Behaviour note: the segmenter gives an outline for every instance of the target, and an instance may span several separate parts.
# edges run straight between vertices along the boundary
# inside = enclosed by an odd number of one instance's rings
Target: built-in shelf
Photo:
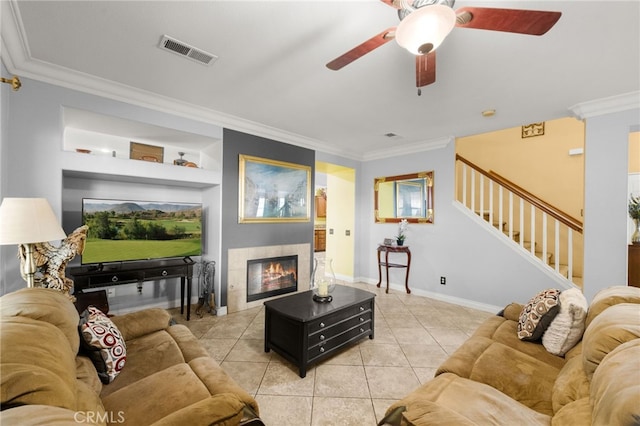
[[[61,156],[62,172],[64,177],[70,177],[122,182],[143,183],[198,188],[212,187],[221,184],[221,172],[205,169],[179,166],[163,163],[157,163],[98,155],[86,154],[69,151],[62,151]]]

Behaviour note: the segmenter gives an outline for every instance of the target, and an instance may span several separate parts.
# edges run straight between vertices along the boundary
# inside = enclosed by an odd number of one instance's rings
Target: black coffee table
[[[312,300],[313,291],[307,291],[265,302],[265,352],[273,350],[299,367],[299,376],[305,378],[308,366],[324,359],[366,336],[374,339],[374,293],[347,286],[337,285],[332,294],[333,300],[329,303],[319,303]]]

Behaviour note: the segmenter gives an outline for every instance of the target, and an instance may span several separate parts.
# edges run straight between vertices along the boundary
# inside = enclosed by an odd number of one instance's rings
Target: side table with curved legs
[[[382,280],[382,274],[381,267],[384,266],[386,270],[386,280],[387,282],[386,293],[389,293],[389,268],[406,268],[405,286],[407,294],[411,293],[408,284],[409,275],[411,260],[411,253],[408,246],[393,246],[380,244],[377,249],[378,268],[379,274],[379,280],[376,287],[380,288]],[[407,256],[407,264],[391,263],[389,262],[389,253],[405,253]],[[385,257],[384,261],[381,261],[381,252],[385,252]]]

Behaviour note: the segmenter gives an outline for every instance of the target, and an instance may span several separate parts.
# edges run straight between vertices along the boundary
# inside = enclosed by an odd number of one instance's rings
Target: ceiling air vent
[[[166,35],[162,36],[159,47],[163,49],[187,58],[205,65],[209,65],[215,61],[218,57],[212,54],[196,48]]]

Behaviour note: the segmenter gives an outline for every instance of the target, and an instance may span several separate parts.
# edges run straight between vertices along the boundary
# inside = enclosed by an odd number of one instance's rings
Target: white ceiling
[[[398,22],[396,10],[377,0],[347,1],[10,1],[2,1],[2,58],[9,71],[23,77],[32,78],[194,118],[218,125],[361,160],[380,158],[391,153],[408,152],[449,137],[465,136],[568,116],[574,104],[640,91],[640,1],[457,1],[454,7],[479,6],[562,11],[562,17],[546,35],[539,37],[461,28],[455,28],[438,50],[436,83],[424,88],[420,97],[415,87],[413,57],[392,41],[338,71],[327,70],[325,64],[358,44]],[[220,57],[210,66],[201,65],[157,48],[164,34]],[[495,117],[483,118],[482,110],[496,109]],[[399,136],[387,138],[389,131]]]

